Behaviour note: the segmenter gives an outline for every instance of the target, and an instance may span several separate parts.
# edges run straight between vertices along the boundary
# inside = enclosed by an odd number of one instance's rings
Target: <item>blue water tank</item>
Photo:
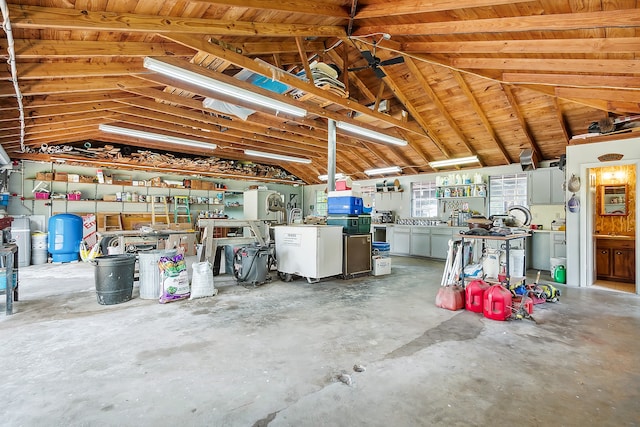
[[[79,257],[79,247],[83,237],[83,221],[80,216],[71,214],[58,214],[49,218],[48,227],[48,249],[52,256],[52,262],[68,262],[77,261]]]

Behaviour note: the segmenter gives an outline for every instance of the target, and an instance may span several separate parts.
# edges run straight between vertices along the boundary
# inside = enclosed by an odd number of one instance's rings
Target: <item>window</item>
[[[496,215],[505,214],[510,207],[515,205],[528,206],[527,197],[527,173],[518,173],[516,174],[510,174],[489,176],[489,216]]]
[[[412,217],[437,217],[437,210],[436,187],[435,183],[429,182],[414,182],[412,185]]]
[[[327,194],[324,190],[316,190],[316,199],[315,214],[318,216],[326,216],[328,211]]]

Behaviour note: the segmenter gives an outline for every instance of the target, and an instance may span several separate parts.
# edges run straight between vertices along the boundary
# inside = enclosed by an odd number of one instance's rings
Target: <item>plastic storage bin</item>
[[[361,233],[366,234],[371,232],[371,218],[370,214],[363,214],[358,216],[358,232]]]
[[[327,218],[327,225],[334,225],[343,227],[343,233],[348,234],[358,234],[359,226],[359,216],[339,215],[329,215]]]
[[[328,214],[358,215],[362,214],[363,203],[362,198],[358,197],[328,197]]]

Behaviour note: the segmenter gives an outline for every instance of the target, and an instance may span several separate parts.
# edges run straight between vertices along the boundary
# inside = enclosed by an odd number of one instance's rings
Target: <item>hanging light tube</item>
[[[308,164],[310,164],[312,161],[309,159],[277,154],[257,151],[253,150],[243,150],[246,155],[265,158],[279,160],[294,162]]]
[[[337,123],[337,127],[342,130],[373,140],[385,143],[402,146],[406,146],[408,144],[405,140],[398,138],[379,132],[371,130],[370,129],[354,125],[349,123],[338,121]]]
[[[303,117],[307,114],[306,110],[260,94],[246,90],[224,82],[219,81],[159,60],[149,57],[145,57],[143,64],[144,68],[182,81],[188,83],[217,92],[221,94],[254,104],[270,108],[279,112],[298,117]]]
[[[386,174],[399,173],[403,170],[398,166],[393,166],[389,167],[379,168],[373,169],[369,169],[364,171],[365,174],[371,176],[369,175]]]
[[[207,150],[214,150],[218,145],[211,143],[206,143],[163,134],[159,134],[133,129],[127,128],[104,124],[99,124],[99,130],[110,133],[139,138],[160,142],[165,142],[171,144],[191,147],[196,148],[201,148]]]
[[[439,161],[434,161],[429,163],[430,167],[435,168],[433,169],[464,164],[479,162],[477,155],[466,157],[460,158],[450,159]]]
[[[319,174],[318,179],[322,181],[327,181],[328,179],[328,174],[324,174],[326,175],[320,175]],[[342,173],[336,173],[335,175],[335,179],[341,179],[345,178],[345,175]]]

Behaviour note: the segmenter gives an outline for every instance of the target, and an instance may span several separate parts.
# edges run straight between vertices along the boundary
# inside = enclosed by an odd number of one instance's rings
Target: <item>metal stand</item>
[[[18,277],[18,248],[16,244],[5,244],[0,249],[0,260],[6,271],[6,286],[5,290],[6,296],[6,315],[10,315],[13,314],[13,302],[19,300]],[[14,267],[16,272],[15,277],[16,284],[14,288]]]

